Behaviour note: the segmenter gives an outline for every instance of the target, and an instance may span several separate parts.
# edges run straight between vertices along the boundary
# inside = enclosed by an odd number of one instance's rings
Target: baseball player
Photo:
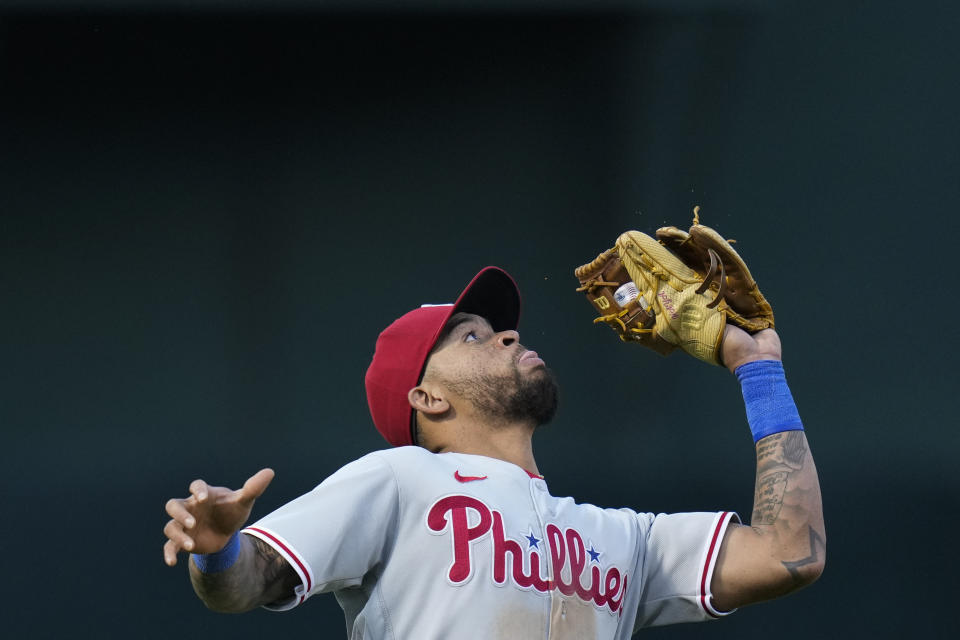
[[[274,478],[271,469],[262,469],[236,490],[192,481],[187,498],[168,501],[164,562],[175,565],[179,551],[192,552],[188,570],[196,593],[212,610],[238,612],[262,606],[277,611],[292,609],[317,593],[333,592],[345,614],[348,639],[418,639],[627,638],[642,627],[719,618],[744,605],[786,594],[816,580],[825,564],[825,534],[816,469],[783,373],[780,340],[772,327],[750,333],[731,322],[723,323],[706,358],[738,374],[758,459],[755,506],[749,527],[732,512],[653,514],[626,509],[605,509],[552,495],[533,455],[532,432],[555,415],[557,386],[541,355],[523,346],[517,334],[521,297],[510,275],[491,266],[478,273],[452,305],[426,305],[403,315],[381,332],[366,377],[367,398],[375,426],[394,448],[371,453],[343,467],[312,490],[252,524],[247,524],[254,502]],[[673,339],[666,325],[656,329],[661,315],[691,326],[700,310],[658,289],[671,285],[662,273],[635,270],[643,256],[619,246],[615,254],[578,270],[583,288],[606,322],[609,305],[640,305],[640,322],[623,325],[627,335]],[[724,321],[737,314],[733,305],[717,302],[727,295],[704,268],[695,287]],[[677,346],[687,351],[692,338],[680,334]],[[632,286],[627,301],[613,289]]]

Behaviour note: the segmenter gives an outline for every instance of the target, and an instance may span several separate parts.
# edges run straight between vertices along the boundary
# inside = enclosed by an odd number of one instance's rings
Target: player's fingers
[[[209,495],[209,488],[206,482],[201,479],[198,479],[191,482],[189,489],[192,496],[199,502],[204,502]]]
[[[266,489],[273,479],[275,475],[274,471],[269,468],[264,468],[259,471],[248,479],[244,484],[241,490],[241,500],[248,501],[258,498]]]
[[[184,504],[182,500],[176,499],[170,499],[166,504],[166,513],[187,529],[192,528],[197,523],[194,517],[189,511]]]
[[[187,535],[180,524],[174,520],[169,520],[165,526],[163,531],[170,541],[172,542],[179,548],[190,552],[194,547],[194,540],[188,535]]]
[[[167,566],[174,566],[177,562],[177,554],[180,550],[180,547],[172,540],[168,539],[164,545],[163,548],[164,561]]]

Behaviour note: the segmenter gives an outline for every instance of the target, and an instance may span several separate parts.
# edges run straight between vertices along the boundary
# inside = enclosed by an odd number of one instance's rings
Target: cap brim
[[[521,303],[518,287],[512,277],[503,270],[497,267],[488,266],[481,270],[471,281],[459,296],[450,315],[460,312],[475,314],[485,318],[496,332],[518,329]]]

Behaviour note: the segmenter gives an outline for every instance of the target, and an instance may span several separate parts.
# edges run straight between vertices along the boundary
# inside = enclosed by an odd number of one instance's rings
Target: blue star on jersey
[[[602,553],[595,550],[591,543],[590,549],[586,550],[590,557],[591,562],[595,562],[599,563],[599,557]]]
[[[539,550],[539,545],[540,539],[536,538],[533,534],[531,530],[528,536],[525,536],[529,543],[529,548],[535,548]]]

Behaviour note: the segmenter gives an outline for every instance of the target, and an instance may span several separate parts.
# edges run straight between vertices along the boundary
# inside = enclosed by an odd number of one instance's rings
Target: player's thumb
[[[252,501],[258,498],[266,489],[274,478],[275,474],[273,470],[269,468],[264,468],[246,480],[241,490],[243,501]]]

